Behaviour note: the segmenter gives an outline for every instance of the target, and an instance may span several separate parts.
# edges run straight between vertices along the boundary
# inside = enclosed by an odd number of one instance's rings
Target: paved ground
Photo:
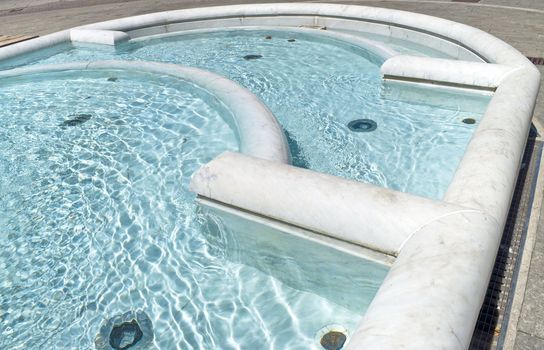
[[[511,322],[511,326],[516,330],[511,329],[511,338],[515,335],[515,339],[511,339],[510,344],[517,350],[540,350],[544,349],[544,305],[542,301],[544,286],[544,213],[541,209],[538,227],[535,236],[526,242],[530,244],[525,249],[533,252],[528,262],[528,273],[525,280],[520,281],[521,287],[517,291],[520,304],[514,311],[516,317]]]
[[[449,19],[482,29],[506,41],[527,56],[544,57],[544,0],[481,0],[477,3],[465,2],[470,0],[351,0],[338,1],[331,0],[322,2],[336,2],[392,8],[422,13]],[[275,2],[264,0],[97,0],[2,0],[0,4],[0,34],[9,34],[42,35],[82,24],[153,12],[185,8],[244,3]],[[515,306],[512,315],[513,336],[509,348],[522,350],[544,349],[544,303],[541,302],[544,289],[544,215],[538,217],[540,210],[534,210],[532,214],[538,225],[527,241],[525,256],[526,264],[520,275]],[[544,89],[541,89],[534,119],[540,134],[544,134]],[[544,186],[539,186],[535,198],[539,199],[536,207],[540,208]],[[539,66],[541,73],[544,78],[544,66]]]

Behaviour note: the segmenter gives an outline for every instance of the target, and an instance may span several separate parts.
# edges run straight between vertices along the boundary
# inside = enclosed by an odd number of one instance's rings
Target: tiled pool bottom
[[[481,309],[469,350],[481,350],[502,349],[507,329],[514,291],[527,233],[528,222],[530,218],[533,199],[544,143],[536,140],[536,132],[532,129],[527,143],[514,195],[512,201],[506,224],[485,299]]]

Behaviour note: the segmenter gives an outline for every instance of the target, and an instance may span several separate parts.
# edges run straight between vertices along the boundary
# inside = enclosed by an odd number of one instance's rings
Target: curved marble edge
[[[535,73],[536,68],[524,67],[515,70],[503,79],[496,90],[480,123],[473,136],[450,184],[444,198],[445,201],[483,210],[504,226],[514,191],[528,135],[540,85],[540,75]]]
[[[271,3],[267,4],[235,5],[188,9],[162,12],[113,20],[82,26],[82,28],[88,28],[130,31],[148,27],[166,26],[163,32],[170,31],[169,25],[182,22],[195,22],[213,20],[218,20],[217,25],[207,22],[205,26],[222,26],[221,20],[232,18],[238,18],[243,22],[251,18],[256,18],[261,22],[272,23],[266,16],[272,16],[277,23],[280,17],[307,16],[314,16],[313,20],[306,25],[325,26],[329,23],[334,27],[338,20],[350,20],[385,25],[388,29],[388,34],[392,35],[393,27],[403,30],[411,30],[440,38],[461,46],[491,62],[506,64],[532,64],[526,58],[506,43],[483,31],[463,24],[431,16],[390,9],[354,5],[303,3]],[[289,21],[285,21],[283,25],[288,25]]]
[[[313,16],[311,24],[317,26],[326,25],[329,21],[332,26],[339,21],[358,21],[362,23],[367,22],[374,25],[382,25],[387,29],[383,34],[391,36],[398,30],[411,31],[416,31],[445,40],[464,47],[472,52],[481,54],[487,61],[509,65],[532,65],[531,62],[509,45],[485,32],[469,26],[443,19],[425,15],[396,10],[351,5],[294,3],[282,3],[278,4],[260,4],[223,6],[169,11],[130,17],[81,26],[73,29],[93,29],[125,32],[153,26],[166,26],[182,22],[195,22],[213,20],[219,21],[215,26],[221,26],[221,20],[238,17],[241,22],[253,18],[272,25],[274,21],[278,22],[282,17],[303,16]],[[65,31],[48,35],[0,49],[0,60],[63,42],[70,42],[70,31]],[[213,22],[205,22],[206,26],[214,26]],[[272,19],[262,17],[272,15]],[[405,40],[411,40],[409,34]],[[167,32],[169,28],[165,28],[163,32]],[[416,40],[422,40],[419,36]]]
[[[174,77],[194,84],[214,96],[232,112],[234,124],[240,141],[240,152],[255,157],[281,163],[290,163],[290,155],[287,141],[281,127],[274,116],[266,106],[253,94],[233,81],[208,71],[196,68],[164,63],[133,61],[95,61],[93,62],[80,62],[46,65],[40,65],[14,69],[0,72],[0,78],[5,78],[33,74],[57,72],[72,70],[105,70],[112,69],[143,72],[166,75]]]
[[[451,214],[435,220],[420,228],[407,242],[386,277],[349,343],[347,349],[381,349],[394,350],[398,349],[429,350],[441,349],[456,350],[468,349],[483,300],[485,296],[502,234],[502,227],[491,217],[479,211],[471,211],[467,210]]]

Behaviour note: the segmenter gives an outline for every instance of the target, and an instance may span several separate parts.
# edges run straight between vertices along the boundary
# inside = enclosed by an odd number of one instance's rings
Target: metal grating
[[[544,58],[542,57],[533,57],[527,56],[528,59],[535,65],[544,65]]]
[[[532,129],[527,142],[517,183],[501,242],[488,288],[477,322],[469,349],[474,350],[486,350],[499,349],[502,342],[508,321],[508,316],[515,283],[523,250],[533,198],[543,145],[542,141],[536,141],[536,131]]]

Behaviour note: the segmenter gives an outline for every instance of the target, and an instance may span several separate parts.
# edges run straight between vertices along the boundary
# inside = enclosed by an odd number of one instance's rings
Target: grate
[[[504,336],[503,327],[505,331],[508,321],[508,314],[512,297],[512,283],[517,277],[518,266],[523,248],[532,204],[539,164],[543,143],[535,140],[537,134],[533,128],[529,136],[510,209],[488,288],[477,322],[469,349],[474,350],[486,350],[497,349],[502,340],[501,336]]]
[[[533,57],[527,56],[528,59],[535,65],[544,65],[544,58],[542,57]]]

